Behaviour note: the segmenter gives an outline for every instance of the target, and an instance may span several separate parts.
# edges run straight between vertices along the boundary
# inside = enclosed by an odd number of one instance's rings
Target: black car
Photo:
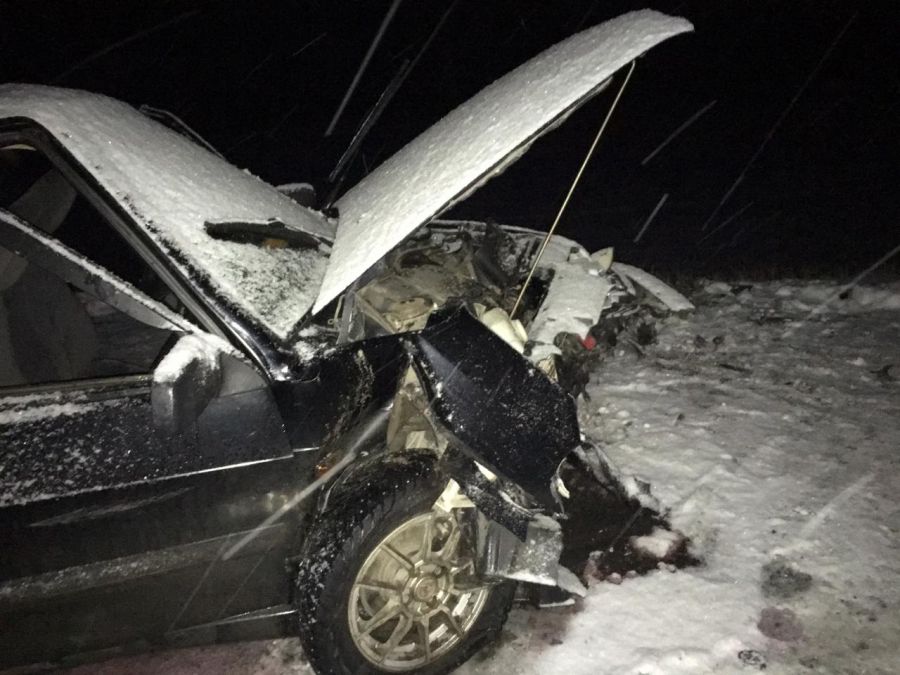
[[[661,40],[691,28],[687,22],[647,11],[630,14],[582,33],[538,56],[455,111],[339,199],[335,219],[306,207],[184,136],[117,101],[84,92],[25,85],[0,86],[0,622],[0,668],[63,664],[127,650],[298,633],[318,672],[446,672],[498,634],[519,581],[583,592],[578,580],[558,562],[563,545],[559,521],[569,494],[559,466],[594,476],[612,491],[620,488],[597,452],[580,437],[573,398],[457,301],[435,309],[424,327],[398,334],[371,324],[356,291],[378,275],[379,262],[392,248],[483,181],[607,83],[613,73]]]

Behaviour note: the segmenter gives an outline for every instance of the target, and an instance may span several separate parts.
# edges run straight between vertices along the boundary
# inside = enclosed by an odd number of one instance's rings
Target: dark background
[[[581,240],[589,249],[614,244],[619,258],[660,271],[777,275],[851,275],[900,244],[900,201],[897,196],[900,2],[655,0],[653,8],[690,18],[697,32],[666,41],[642,60],[558,231]],[[360,122],[405,59],[414,59],[451,2],[403,0],[332,137],[323,135],[392,1],[285,2],[0,1],[0,80],[45,83],[102,92],[137,105],[145,103],[174,112],[234,162],[273,183],[308,181],[327,194],[327,178]],[[350,185],[455,106],[510,69],[566,36],[648,2],[583,0],[544,2],[518,0],[459,0],[364,144],[346,182]],[[454,210],[453,215],[546,228],[552,220],[616,90],[614,85],[532,148],[516,165]],[[710,221],[718,203],[844,27],[846,31],[731,197]],[[713,100],[717,103],[645,165],[642,161],[679,126]],[[632,241],[664,193],[670,197],[638,243]]]

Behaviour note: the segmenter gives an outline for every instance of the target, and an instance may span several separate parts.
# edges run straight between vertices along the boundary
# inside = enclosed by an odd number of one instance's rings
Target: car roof
[[[214,239],[205,232],[205,222],[219,220],[260,222],[272,218],[326,240],[334,238],[334,225],[321,214],[299,205],[254,175],[238,168],[120,101],[83,91],[25,84],[0,85],[0,119],[21,118],[40,126],[80,164],[133,221],[191,278],[198,274],[209,281],[216,292],[244,314],[256,320],[278,337],[285,337],[293,325],[312,307],[328,258],[314,249],[269,249],[251,244]]]

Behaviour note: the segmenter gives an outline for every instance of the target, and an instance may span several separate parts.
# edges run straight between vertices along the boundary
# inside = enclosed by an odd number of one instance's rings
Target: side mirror
[[[219,392],[222,379],[219,350],[198,336],[188,335],[181,338],[162,360],[154,371],[151,392],[151,402],[154,422],[157,427],[172,433],[181,433],[193,424]]]

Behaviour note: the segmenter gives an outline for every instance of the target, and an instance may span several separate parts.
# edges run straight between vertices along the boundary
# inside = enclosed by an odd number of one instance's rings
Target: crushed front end
[[[627,511],[652,506],[652,498],[633,481],[619,478],[599,450],[584,439],[579,427],[575,400],[550,377],[509,346],[463,307],[435,313],[424,330],[403,337],[411,365],[406,382],[414,378],[417,386],[409,387],[405,405],[395,405],[390,444],[396,451],[429,443],[449,484],[437,504],[447,509],[469,506],[478,510],[478,570],[486,578],[505,578],[560,588],[580,596],[585,591],[577,576],[559,563],[567,557],[564,523],[570,510],[585,510],[578,501],[614,502]],[[578,489],[568,489],[568,476],[578,476]]]

